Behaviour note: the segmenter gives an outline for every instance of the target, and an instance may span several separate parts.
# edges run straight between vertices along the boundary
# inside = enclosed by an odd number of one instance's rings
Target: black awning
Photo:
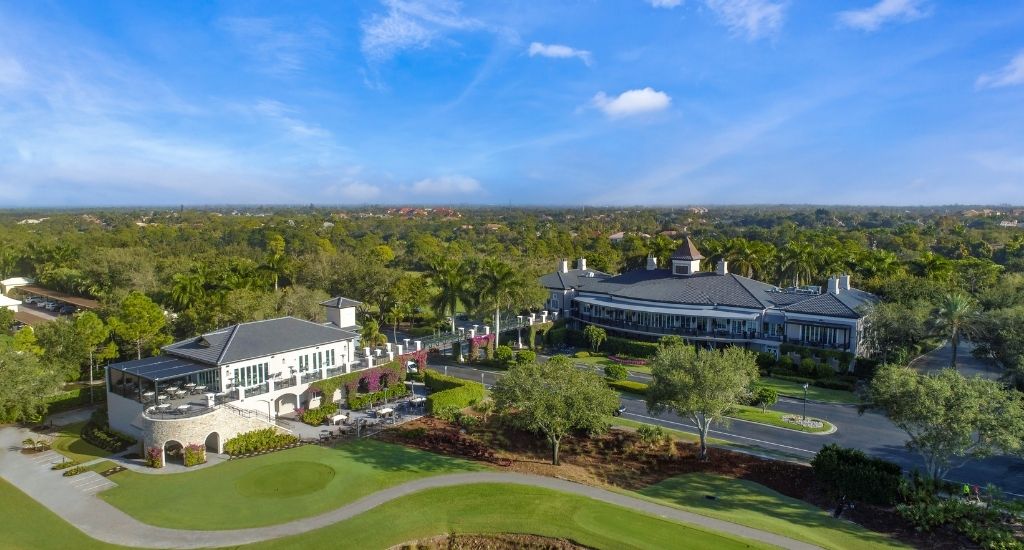
[[[145,379],[158,382],[201,372],[218,370],[218,367],[174,356],[165,355],[156,357],[147,358],[108,365],[108,368],[129,374],[138,376]]]

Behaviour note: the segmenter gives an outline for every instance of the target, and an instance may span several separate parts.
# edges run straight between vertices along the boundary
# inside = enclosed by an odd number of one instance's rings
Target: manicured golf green
[[[83,421],[63,426],[58,436],[54,438],[51,447],[55,451],[71,459],[80,462],[87,462],[99,458],[109,456],[111,453],[103,449],[101,449],[87,442],[81,438],[81,431],[86,423]]]
[[[252,548],[275,550],[342,547],[349,548],[382,549],[404,542],[446,533],[530,533],[544,536],[570,539],[589,547],[604,549],[637,549],[704,548],[719,550],[746,548],[763,548],[767,546],[657,518],[587,498],[539,488],[501,484],[474,484],[462,486],[427,490],[393,501],[346,521],[298,536],[255,544]]]
[[[873,532],[849,522],[834,519],[828,513],[802,501],[787,497],[753,482],[705,474],[686,474],[671,478],[635,493],[651,498],[656,501],[696,513],[725,520],[814,544],[824,548],[847,549],[871,549],[905,547],[882,534]],[[714,500],[707,499],[708,494],[714,496]]]
[[[100,493],[101,498],[143,522],[164,527],[201,530],[222,530],[270,525],[317,515],[349,503],[374,492],[418,478],[447,473],[483,470],[483,465],[371,440],[359,440],[334,447],[306,446],[251,458],[239,459],[196,471],[169,475],[142,474],[126,470],[110,477],[119,486]]]
[[[807,398],[812,401],[847,404],[856,404],[860,402],[859,398],[854,392],[822,388],[811,385],[807,390]],[[803,383],[767,377],[763,377],[758,380],[758,384],[775,389],[779,394],[795,398],[802,398],[804,394]]]
[[[112,550],[121,547],[100,542],[90,538],[55,514],[3,479],[0,479],[0,530],[3,534],[0,544],[4,549],[21,550],[59,550],[70,548],[85,550]]]
[[[810,433],[820,433],[829,432],[833,426],[825,420],[819,419],[824,424],[819,428],[806,427],[795,423],[787,422],[783,420],[784,413],[770,410],[764,411],[757,407],[741,406],[736,406],[728,415],[729,417],[768,425]]]

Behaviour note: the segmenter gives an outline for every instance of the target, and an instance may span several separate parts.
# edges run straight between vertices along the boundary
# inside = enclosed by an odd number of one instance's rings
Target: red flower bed
[[[609,355],[608,359],[617,363],[628,365],[637,366],[646,366],[649,362],[647,360],[643,359],[626,358],[613,355]]]

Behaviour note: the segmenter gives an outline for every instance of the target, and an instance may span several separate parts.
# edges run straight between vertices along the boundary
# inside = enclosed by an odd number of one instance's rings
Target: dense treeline
[[[447,326],[449,318],[464,311],[477,318],[542,306],[545,296],[535,277],[554,268],[558,259],[586,257],[590,268],[610,272],[642,268],[651,254],[664,266],[684,234],[691,234],[710,263],[728,259],[730,271],[780,285],[822,285],[831,274],[850,273],[857,287],[882,295],[888,302],[872,316],[869,334],[877,358],[890,360],[916,353],[933,340],[957,335],[981,343],[976,352],[991,355],[1011,371],[1024,368],[1024,229],[999,227],[999,216],[968,216],[950,209],[743,207],[711,209],[529,209],[399,210],[382,208],[344,210],[309,207],[202,210],[110,210],[0,213],[0,278],[30,275],[49,288],[99,299],[104,307],[98,314],[107,336],[94,346],[70,345],[88,328],[68,320],[30,335],[6,336],[0,347],[38,350],[44,364],[59,364],[65,380],[90,371],[87,366],[114,357],[132,358],[152,353],[166,342],[233,323],[284,315],[323,320],[319,301],[338,295],[360,300],[366,341],[380,341],[398,329],[427,332]],[[941,312],[961,323],[937,323]],[[608,237],[622,231],[619,241]],[[0,314],[0,325],[11,321]]]

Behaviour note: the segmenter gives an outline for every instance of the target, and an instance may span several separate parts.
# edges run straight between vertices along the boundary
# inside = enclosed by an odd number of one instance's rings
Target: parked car
[[[25,298],[25,299],[21,301],[26,304],[34,304],[41,299],[33,296],[31,297]]]
[[[45,308],[49,311],[56,311],[61,307],[59,303],[55,302],[48,302],[45,304]]]
[[[74,306],[70,305],[65,305],[59,309],[59,313],[62,314],[71,314],[75,313],[78,309]]]
[[[617,409],[613,412],[613,416],[619,416],[624,413],[627,409],[625,404],[621,401]]]
[[[43,301],[39,301],[35,302],[35,306],[41,309],[47,309],[50,304],[54,304],[53,302],[42,300]]]

